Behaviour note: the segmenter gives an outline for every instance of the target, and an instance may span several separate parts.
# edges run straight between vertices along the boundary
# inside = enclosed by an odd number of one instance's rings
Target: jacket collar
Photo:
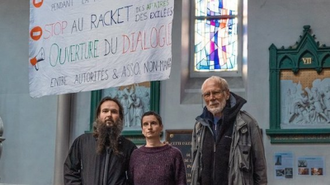
[[[236,123],[236,130],[239,130],[246,125],[248,124],[242,119],[242,117],[240,113],[237,114]]]

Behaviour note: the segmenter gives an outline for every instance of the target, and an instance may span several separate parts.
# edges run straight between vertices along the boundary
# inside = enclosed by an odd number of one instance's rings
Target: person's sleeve
[[[176,162],[175,167],[176,171],[175,169],[175,175],[176,185],[186,185],[187,183],[186,170],[182,154],[178,148],[177,151],[175,162]]]
[[[191,149],[191,156],[192,162],[194,161],[196,154],[197,150],[196,143],[197,145],[196,141],[197,143],[196,138],[196,122],[192,133]]]
[[[130,185],[134,185],[134,164],[133,166],[134,162],[134,156],[135,155],[131,154],[129,165],[128,176],[128,183],[126,184]]]
[[[81,185],[81,160],[79,148],[78,143],[77,141],[74,141],[69,151],[69,153],[65,161],[64,166],[64,184],[67,185]]]
[[[252,158],[254,165],[254,172],[253,176],[254,182],[255,185],[267,185],[267,165],[264,150],[263,142],[260,128],[259,127],[255,121],[255,126],[253,126],[251,132],[252,146],[253,154]]]
[[[134,185],[134,155],[133,153],[136,148],[137,150],[137,146],[134,144],[132,144],[132,146],[129,153],[130,153],[129,160],[129,164],[127,174],[127,178],[128,176],[127,183],[125,184],[130,185]]]
[[[200,167],[199,169],[200,163],[199,165],[200,161],[199,159],[201,154],[199,153],[198,153],[200,149],[198,149],[198,141],[199,143],[198,138],[201,139],[201,132],[200,125],[196,125],[201,123],[196,122],[194,126],[192,134],[191,151],[191,159],[192,163],[191,170],[191,185],[199,185],[200,171]],[[197,132],[197,127],[199,128]],[[196,135],[200,134],[199,135],[199,136]]]

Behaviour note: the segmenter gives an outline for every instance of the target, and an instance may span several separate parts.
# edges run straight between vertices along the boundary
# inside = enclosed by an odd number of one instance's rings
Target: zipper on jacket
[[[213,185],[215,182],[216,172],[215,168],[216,154],[216,140],[215,138],[213,145],[213,153],[214,151],[213,156],[213,179],[212,177],[213,181],[212,179],[213,183],[212,181]]]
[[[107,184],[108,172],[109,162],[110,154],[110,150],[108,146],[106,149],[106,158],[104,171],[103,176],[103,185],[106,185]]]
[[[214,182],[212,182],[214,185],[216,173],[215,168],[215,164],[216,154],[215,156],[216,152],[216,138],[215,133],[216,129],[213,130],[211,126],[210,128],[209,124],[208,126],[206,126],[210,131],[213,137],[214,142],[213,145],[213,156],[214,154],[213,159],[213,166],[212,181]]]
[[[216,142],[218,136],[217,129],[217,124],[213,124],[214,126],[214,136]]]

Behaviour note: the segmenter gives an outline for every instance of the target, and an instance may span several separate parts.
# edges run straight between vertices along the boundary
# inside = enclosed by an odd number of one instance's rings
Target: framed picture
[[[306,70],[301,70],[296,74],[289,70],[285,70],[281,71],[280,86],[281,84],[280,93],[281,114],[280,127],[283,129],[301,129],[330,128],[330,69],[324,69],[322,73],[318,74],[315,70],[311,69],[304,69]]]
[[[310,26],[304,26],[303,36],[300,36],[301,40],[294,45],[286,49],[283,47],[279,49],[272,45],[269,47],[270,53],[270,128],[265,131],[271,138],[271,143],[326,143],[330,142],[330,48],[315,41],[315,36],[312,36]]]
[[[140,122],[142,114],[147,111],[151,110],[159,113],[160,87],[160,81],[155,81],[153,82],[146,82],[124,86],[117,87],[113,87],[106,89],[95,91],[92,92],[91,99],[90,125],[90,132],[93,128],[93,122],[95,119],[95,114],[97,106],[100,100],[104,97],[109,96],[113,98],[118,99],[121,103],[123,107],[124,111],[124,128],[122,134],[137,144],[144,144],[145,142],[144,136],[142,135],[141,130]]]

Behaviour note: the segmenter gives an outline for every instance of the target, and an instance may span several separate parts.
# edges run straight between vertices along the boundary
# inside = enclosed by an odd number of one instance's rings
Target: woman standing
[[[141,120],[142,132],[146,139],[146,144],[133,152],[131,156],[130,162],[129,173],[129,177],[131,184],[138,185],[186,185],[186,171],[182,155],[179,149],[170,145],[162,143],[160,139],[160,136],[163,129],[162,119],[157,113],[150,111],[143,114]]]

